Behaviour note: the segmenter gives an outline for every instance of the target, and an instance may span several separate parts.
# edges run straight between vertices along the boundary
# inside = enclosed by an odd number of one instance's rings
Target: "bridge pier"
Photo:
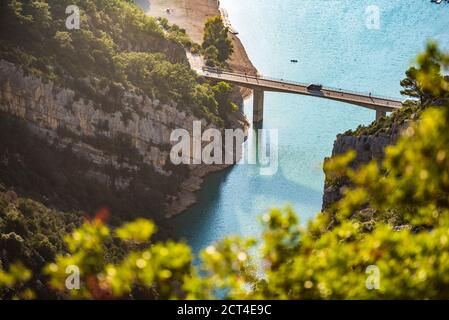
[[[254,89],[253,92],[253,123],[258,123],[263,121],[264,98],[264,91],[260,89]]]
[[[369,109],[375,111],[377,120],[386,115],[386,112],[391,112],[402,107],[402,101],[395,99],[379,97],[369,94],[359,93],[337,89],[323,87],[317,88],[307,84],[277,79],[268,78],[258,75],[257,76],[225,70],[221,70],[214,68],[203,67],[198,73],[208,79],[223,81],[239,86],[251,89],[253,90],[253,123],[261,123],[263,120],[264,98],[264,91],[275,92],[290,93],[318,97],[351,104]]]
[[[385,111],[377,110],[376,111],[376,121],[377,121],[381,118],[386,116],[386,112]]]

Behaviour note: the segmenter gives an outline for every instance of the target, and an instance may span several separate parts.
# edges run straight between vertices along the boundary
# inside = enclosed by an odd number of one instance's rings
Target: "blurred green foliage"
[[[186,244],[170,241],[147,244],[156,227],[150,222],[142,220],[127,224],[113,232],[99,219],[85,223],[65,238],[69,254],[58,254],[53,262],[44,267],[49,279],[49,284],[67,297],[92,299],[109,298],[208,299],[216,298],[283,299],[449,299],[449,134],[449,102],[444,98],[449,91],[449,83],[442,74],[449,69],[449,55],[442,53],[435,44],[429,44],[426,52],[419,56],[415,76],[419,88],[439,98],[438,106],[427,106],[419,118],[406,129],[396,145],[387,148],[384,160],[371,162],[354,170],[348,166],[355,153],[340,156],[326,163],[326,169],[332,180],[344,175],[351,179],[352,186],[347,188],[342,199],[325,212],[321,213],[305,227],[301,227],[294,212],[289,208],[272,210],[261,218],[264,229],[260,240],[229,237],[205,249],[201,254],[201,263],[197,268],[192,264],[193,258],[190,248]],[[139,246],[114,263],[104,260],[104,242],[115,236]],[[67,276],[66,267],[74,264],[81,270],[81,290],[67,290],[65,283]],[[0,273],[1,284],[11,287],[21,281],[14,269]],[[379,271],[379,289],[366,288],[369,266],[375,266]]]
[[[0,293],[4,296],[6,291],[10,290],[10,288],[20,287],[30,279],[32,275],[31,271],[25,267],[20,263],[16,263],[11,265],[7,271],[0,270],[0,289],[1,289]],[[35,294],[31,288],[27,288],[22,291],[16,291],[16,293],[9,298],[16,299],[35,299]]]
[[[36,202],[28,199],[18,197],[14,192],[3,190],[0,184],[0,266],[10,273],[0,272],[0,297],[11,298],[20,294],[22,287],[33,288],[39,296],[51,298],[55,296],[41,284],[46,280],[41,274],[41,269],[47,264],[53,261],[58,253],[67,252],[67,246],[64,240],[64,236],[80,226],[82,222],[79,214],[55,212]],[[17,290],[7,289],[9,287]]]

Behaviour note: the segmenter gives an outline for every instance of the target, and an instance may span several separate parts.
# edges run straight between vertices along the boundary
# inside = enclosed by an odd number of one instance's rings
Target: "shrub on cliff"
[[[215,100],[216,98],[219,108],[219,113],[224,119],[230,113],[231,113],[237,110],[238,108],[230,99],[229,97],[231,93],[232,89],[231,85],[225,82],[219,82],[212,87],[212,88],[214,92]]]
[[[390,117],[384,117],[366,126],[361,125],[354,131],[350,130],[345,133],[345,135],[355,135],[353,136],[370,135],[387,131],[394,125],[398,126],[402,125],[405,121],[412,120],[417,120],[424,109],[429,106],[437,106],[444,105],[449,99],[447,92],[443,92],[438,95],[428,89],[422,87],[417,78],[419,73],[416,67],[412,65],[405,73],[405,78],[399,82],[402,88],[400,93],[407,98],[401,109],[394,111]],[[440,65],[432,63],[432,67],[435,73],[440,73],[441,69]],[[449,76],[442,76],[442,81],[449,83]],[[436,49],[430,48],[427,50],[434,50]]]
[[[119,224],[121,219],[132,219],[138,216],[144,216],[155,220],[162,229],[167,229],[166,220],[159,214],[163,210],[164,199],[167,194],[173,194],[185,173],[178,168],[178,174],[160,180],[160,175],[150,165],[142,165],[136,172],[130,172],[126,169],[111,166],[101,167],[91,163],[78,153],[72,144],[61,149],[49,144],[27,127],[26,123],[12,116],[0,113],[0,184],[13,188],[18,193],[64,211],[69,211],[76,208],[92,215],[99,208],[107,205],[113,214],[110,221],[114,225]],[[95,138],[83,139],[83,142],[102,150],[107,154],[134,163],[141,164],[141,159],[131,143],[127,135],[120,134],[111,138],[99,136]],[[111,187],[119,178],[125,175],[130,178],[129,189],[119,189]],[[91,170],[104,173],[111,177],[111,184],[96,179],[87,173]],[[71,136],[66,133],[61,136]]]
[[[221,16],[217,16],[208,19],[205,24],[204,31],[203,41],[202,46],[206,59],[213,66],[222,64],[230,57],[233,52],[233,45],[231,41],[228,36],[229,29],[224,24]]]
[[[119,0],[104,1],[100,0],[73,1],[69,0],[38,0],[32,1],[8,0],[0,2],[0,58],[17,64],[28,74],[32,74],[47,80],[54,80],[59,86],[71,88],[76,92],[77,98],[85,98],[94,102],[96,107],[112,112],[122,109],[122,99],[126,91],[134,91],[148,96],[152,99],[175,104],[184,111],[188,111],[212,121],[221,123],[219,116],[202,104],[202,91],[197,88],[201,83],[197,76],[188,66],[183,45],[188,47],[192,45],[184,30],[172,25],[167,36],[154,18],[148,16],[131,1]],[[80,10],[80,30],[70,30],[66,29],[66,8],[71,5],[77,5]]]
[[[185,48],[190,50],[193,53],[198,53],[199,44],[193,42],[187,34],[186,30],[182,28],[175,24],[170,25],[167,18],[158,17],[157,20],[162,28],[167,32],[168,38],[182,44]]]

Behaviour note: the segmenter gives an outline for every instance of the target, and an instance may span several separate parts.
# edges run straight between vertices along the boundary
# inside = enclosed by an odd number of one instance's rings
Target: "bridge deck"
[[[224,81],[253,89],[259,89],[265,91],[270,91],[291,93],[312,96],[339,101],[348,103],[360,106],[379,111],[390,112],[401,107],[402,101],[392,98],[384,97],[338,89],[324,87],[319,91],[312,91],[307,89],[308,84],[288,81],[281,79],[275,79],[258,76],[254,76],[226,71],[209,68],[204,68],[198,71],[199,74],[207,78]]]

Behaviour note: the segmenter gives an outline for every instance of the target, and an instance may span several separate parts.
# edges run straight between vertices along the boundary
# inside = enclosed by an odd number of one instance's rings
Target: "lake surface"
[[[231,23],[236,30],[254,64],[263,75],[303,82],[312,82],[334,87],[400,97],[400,80],[418,52],[424,49],[427,39],[431,38],[440,42],[444,48],[449,49],[449,6],[433,4],[428,0],[403,1],[397,0],[373,0],[369,2],[349,0],[334,1],[294,0],[221,0],[221,5],[227,9]],[[279,169],[274,176],[261,176],[257,165],[239,165],[208,177],[199,196],[198,204],[173,220],[181,235],[196,251],[229,234],[256,235],[260,230],[259,216],[272,207],[291,204],[304,223],[321,210],[324,176],[322,168],[323,159],[331,154],[333,143],[337,134],[374,120],[376,112],[346,104],[316,98],[276,93],[265,93],[265,106],[263,128],[278,130]],[[380,14],[380,29],[368,29],[366,9],[368,5],[378,7]],[[252,115],[252,98],[245,102],[245,112],[250,119]],[[254,144],[250,138],[244,148],[254,148]],[[290,59],[296,59],[299,63],[291,63]]]

